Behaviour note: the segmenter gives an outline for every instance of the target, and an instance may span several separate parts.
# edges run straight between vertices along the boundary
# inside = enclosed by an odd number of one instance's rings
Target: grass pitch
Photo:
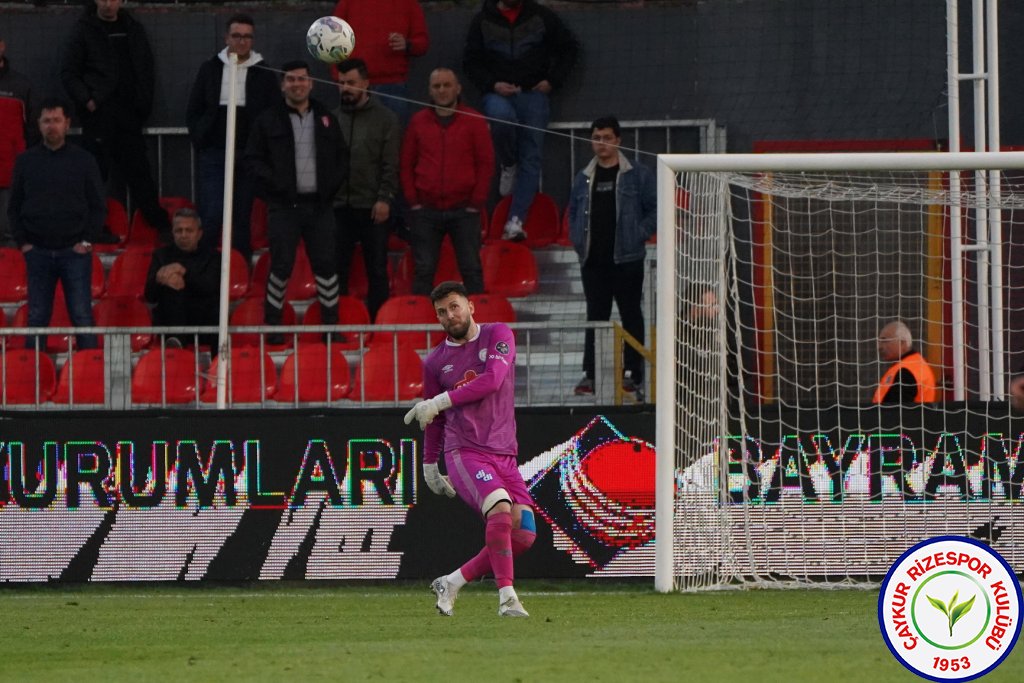
[[[876,591],[729,591],[700,594],[656,595],[648,584],[615,585],[587,582],[522,582],[519,592],[530,619],[501,619],[496,615],[497,599],[492,583],[470,585],[461,592],[453,619],[438,616],[425,581],[420,584],[322,586],[278,584],[247,587],[57,586],[0,589],[0,681],[372,681],[443,681],[453,683],[484,681],[785,681],[789,683],[808,681],[922,681],[904,669],[885,648],[876,623]],[[1024,645],[1020,645],[985,681],[1024,681]]]

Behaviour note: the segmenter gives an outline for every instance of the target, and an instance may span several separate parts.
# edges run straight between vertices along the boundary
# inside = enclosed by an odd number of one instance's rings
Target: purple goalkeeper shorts
[[[534,502],[518,469],[515,456],[490,454],[467,449],[455,449],[445,454],[448,475],[454,488],[461,499],[482,515],[486,512],[482,507],[488,496],[498,489],[504,489],[513,503],[532,506]],[[488,507],[494,507],[489,500]]]

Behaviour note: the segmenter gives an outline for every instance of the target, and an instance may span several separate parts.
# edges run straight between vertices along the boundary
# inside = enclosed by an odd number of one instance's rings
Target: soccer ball
[[[312,56],[324,62],[331,63],[338,63],[348,58],[355,47],[355,35],[353,29],[345,20],[332,16],[325,16],[314,21],[307,31],[306,40],[307,49]]]

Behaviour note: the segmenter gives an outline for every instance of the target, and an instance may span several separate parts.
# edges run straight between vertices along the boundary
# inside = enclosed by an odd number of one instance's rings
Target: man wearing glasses
[[[229,84],[227,66],[230,54],[238,55],[236,134],[236,160],[245,149],[251,122],[265,109],[281,99],[276,74],[267,68],[262,56],[254,50],[254,19],[246,14],[235,14],[228,20],[224,48],[201,66],[191,91],[186,114],[186,120],[193,143],[197,151],[198,169],[197,185],[199,210],[203,229],[203,244],[215,248],[221,241],[225,163],[226,125]],[[240,164],[235,164],[232,247],[249,259],[252,252],[250,241],[250,217],[254,195],[253,181]]]

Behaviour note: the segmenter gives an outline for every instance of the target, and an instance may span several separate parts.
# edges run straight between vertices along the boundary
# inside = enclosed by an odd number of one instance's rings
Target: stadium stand
[[[242,403],[262,403],[274,396],[277,385],[277,373],[273,358],[265,351],[261,354],[258,348],[247,347],[231,348],[231,358],[227,380],[227,402],[231,405]],[[217,402],[217,387],[214,379],[217,375],[220,358],[214,359],[207,373],[209,379],[201,393],[201,401],[205,403]]]
[[[47,402],[54,391],[56,377],[55,367],[52,360],[46,353],[33,350],[8,348],[0,359],[0,402],[4,405],[23,405]]]
[[[525,243],[528,247],[534,248],[547,246],[555,243],[558,238],[560,227],[559,211],[557,205],[551,196],[542,192],[537,192],[530,207],[524,225],[527,236]],[[508,213],[511,202],[511,195],[501,199],[495,207],[490,222],[490,228],[484,233],[488,242],[498,241],[502,239],[502,230],[508,217]]]
[[[132,402],[138,404],[181,404],[194,403],[199,392],[203,377],[198,373],[198,363],[196,353],[187,349],[165,348],[162,353],[160,349],[150,350],[141,357],[132,374]]]
[[[355,372],[353,387],[350,397],[356,401],[408,401],[420,397],[422,392],[422,362],[418,353],[410,346],[403,343],[396,346],[386,345],[374,345],[363,355],[360,366]]]
[[[0,303],[15,303],[25,301],[27,297],[27,275],[24,257],[19,249],[11,247],[0,247]]]
[[[139,245],[134,245],[117,255],[110,269],[104,296],[109,297],[131,297],[142,298],[145,287],[146,278],[152,258],[152,246],[146,247]]]
[[[99,327],[150,327],[152,323],[150,311],[147,305],[136,297],[128,296],[103,298],[93,304],[94,323]],[[130,346],[133,352],[138,352],[148,347],[152,340],[152,335],[144,333],[138,333],[131,336]],[[101,335],[99,344],[103,345],[103,340]]]
[[[424,349],[431,348],[443,340],[444,334],[437,325],[437,317],[428,297],[420,295],[391,296],[381,307],[375,321],[377,325],[420,324],[433,326],[429,335],[421,331],[397,332],[378,331],[374,333],[371,346],[384,346],[390,348],[396,336],[400,345],[407,345],[414,349]]]
[[[485,280],[486,292],[511,298],[528,296],[536,292],[539,286],[536,260],[530,248],[521,243],[515,243],[507,241],[486,243],[481,251],[481,258]]]
[[[296,250],[295,264],[286,291],[286,301],[310,300],[316,297],[316,287],[309,259],[304,244],[301,240]],[[259,256],[253,269],[251,285],[247,296],[251,298],[264,299],[266,295],[266,285],[270,270],[270,254],[268,250]]]
[[[105,222],[105,227],[108,232],[120,238],[121,244],[108,244],[98,243],[93,245],[93,252],[108,253],[118,250],[128,239],[130,232],[130,227],[126,208],[121,202],[109,196],[106,200],[107,215]]]
[[[63,366],[52,399],[54,403],[78,405],[101,405],[105,403],[105,392],[104,351],[97,349],[75,351]]]
[[[356,325],[369,327],[370,323],[369,313],[363,301],[351,295],[341,295],[339,299],[339,325]],[[360,341],[360,334],[344,333],[344,339],[332,339],[332,346],[336,345],[342,349],[350,350],[359,349],[361,340],[363,348],[368,346],[373,333],[363,333]],[[302,324],[312,326],[322,324],[321,309],[318,301],[314,301],[306,310],[302,317]],[[309,332],[299,334],[299,341],[311,343],[322,341],[323,333]]]
[[[242,300],[230,314],[230,326],[259,326],[265,324],[264,311],[264,299],[251,296]],[[244,333],[240,332],[232,335],[232,345],[236,347],[251,346],[260,346],[260,334],[253,332]],[[297,319],[294,307],[286,301],[283,308],[282,319],[282,325],[295,325]],[[284,334],[285,341],[283,345],[267,346],[275,351],[293,346],[293,334]]]
[[[274,399],[279,402],[294,402],[296,398],[300,402],[317,402],[334,401],[347,397],[351,388],[350,369],[342,348],[336,344],[332,344],[329,355],[326,344],[300,342],[293,353],[286,358],[280,373],[277,390]],[[330,391],[328,400],[328,385]]]

